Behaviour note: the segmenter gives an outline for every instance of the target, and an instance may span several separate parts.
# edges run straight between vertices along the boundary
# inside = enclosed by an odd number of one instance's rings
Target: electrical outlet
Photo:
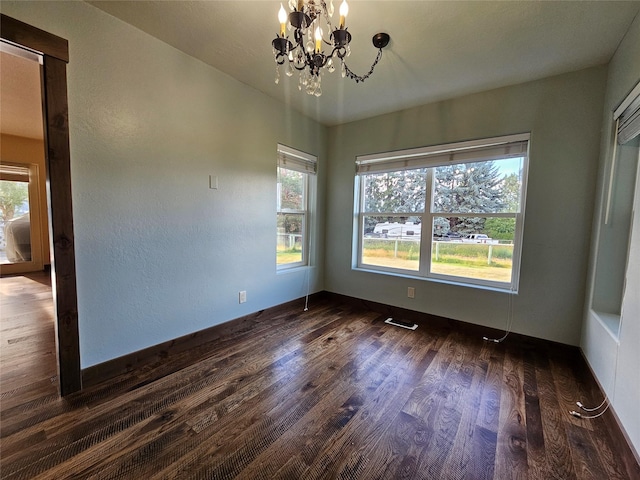
[[[246,302],[247,300],[247,296],[246,291],[240,291],[239,294],[239,303],[241,304]]]
[[[407,293],[407,297],[410,298],[415,298],[415,288],[413,287],[408,287]]]

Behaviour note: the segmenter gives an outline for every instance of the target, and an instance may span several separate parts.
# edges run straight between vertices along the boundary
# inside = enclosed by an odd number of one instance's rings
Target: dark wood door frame
[[[4,40],[39,53],[43,55],[43,106],[46,153],[47,188],[50,236],[53,250],[52,279],[55,285],[54,308],[56,315],[56,337],[60,394],[64,396],[82,389],[80,362],[76,279],[71,187],[66,65],[69,61],[67,40],[26,24],[0,13],[0,37]]]

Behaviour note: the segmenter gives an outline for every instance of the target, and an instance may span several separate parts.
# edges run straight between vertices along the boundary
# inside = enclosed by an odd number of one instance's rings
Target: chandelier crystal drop
[[[288,0],[289,14],[281,3],[278,18],[281,31],[272,42],[273,52],[276,64],[275,84],[280,82],[280,67],[283,66],[286,76],[292,76],[295,69],[300,73],[298,88],[318,97],[322,94],[321,79],[325,71],[334,72],[337,67],[336,62],[340,62],[341,76],[350,78],[358,83],[362,82],[371,76],[382,55],[382,49],[388,45],[390,38],[387,33],[377,33],[372,40],[374,47],[378,48],[378,53],[368,73],[362,76],[354,74],[345,63],[345,58],[350,55],[351,34],[347,31],[346,22],[349,8],[346,0],[342,1],[339,10],[339,27],[334,28],[331,21],[334,11],[333,0],[329,0],[329,4],[324,0]],[[326,54],[323,46],[329,46]],[[328,41],[324,32],[329,32]],[[292,41],[288,40],[291,33]]]

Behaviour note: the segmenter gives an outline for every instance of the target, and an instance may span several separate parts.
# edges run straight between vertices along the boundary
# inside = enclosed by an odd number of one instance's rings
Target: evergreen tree
[[[371,213],[424,213],[426,193],[426,169],[410,170],[369,175],[365,177],[365,211]]]
[[[503,183],[504,179],[500,177],[499,167],[492,161],[436,167],[434,179],[435,183],[434,211],[440,213],[488,213],[503,212],[506,206],[503,194]],[[463,234],[477,233],[483,231],[485,219],[480,217],[448,217],[450,230]]]

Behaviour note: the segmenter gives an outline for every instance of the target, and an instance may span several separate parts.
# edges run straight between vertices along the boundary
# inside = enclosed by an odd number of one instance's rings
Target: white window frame
[[[517,292],[519,283],[524,225],[530,134],[525,133],[505,136],[390,152],[359,156],[356,159],[355,198],[354,252],[353,267],[357,269],[470,286],[476,286]],[[513,252],[511,282],[500,282],[481,279],[440,274],[431,272],[431,254],[434,242],[432,228],[434,217],[452,217],[515,218],[514,248]],[[433,181],[434,167],[450,164],[480,162],[514,157],[523,158],[522,162],[520,203],[518,212],[500,213],[442,213],[433,211],[434,188]],[[395,217],[421,217],[420,262],[418,271],[367,264],[362,262],[364,230],[364,220],[366,216]],[[427,167],[426,193],[425,206],[423,213],[392,213],[364,212],[365,198],[364,182],[361,176],[371,173],[392,172]]]
[[[289,209],[280,207],[280,192],[278,184],[277,191],[276,218],[281,214],[290,214],[301,215],[303,219],[302,224],[302,256],[301,261],[282,264],[278,264],[276,259],[276,267],[278,271],[282,271],[294,268],[309,266],[310,235],[310,219],[311,213],[310,209],[312,188],[317,171],[317,158],[313,155],[292,148],[284,145],[278,144],[277,149],[277,169],[281,168],[298,172],[304,174],[303,187],[303,209]]]

